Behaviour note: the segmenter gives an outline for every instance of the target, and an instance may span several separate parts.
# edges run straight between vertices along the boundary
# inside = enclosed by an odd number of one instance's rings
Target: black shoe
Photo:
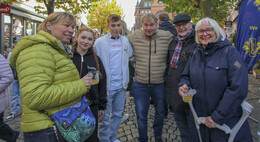
[[[157,137],[159,138],[155,138],[155,142],[162,142],[162,141],[161,137]]]

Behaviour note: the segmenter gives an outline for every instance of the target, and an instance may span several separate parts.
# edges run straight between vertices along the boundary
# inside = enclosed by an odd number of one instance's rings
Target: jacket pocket
[[[214,83],[222,83],[226,84],[228,79],[228,65],[226,60],[213,60],[207,63],[205,71],[207,75],[206,77],[209,79],[218,79],[214,81],[216,82]]]
[[[227,61],[221,60],[219,61],[212,61],[208,62],[207,67],[213,69],[217,71],[226,70],[228,69]]]

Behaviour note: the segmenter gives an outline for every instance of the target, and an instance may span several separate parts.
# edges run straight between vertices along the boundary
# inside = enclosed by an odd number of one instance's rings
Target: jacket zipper
[[[80,78],[82,73],[82,68],[84,60],[83,55],[81,55],[81,60],[80,73]]]
[[[148,73],[149,77],[148,75],[149,79],[148,77],[148,82],[150,85],[150,73],[151,75],[150,70],[151,64],[150,66],[151,62],[151,40],[149,40],[149,62]]]
[[[154,54],[156,54],[156,38],[154,41],[155,45],[155,49]]]

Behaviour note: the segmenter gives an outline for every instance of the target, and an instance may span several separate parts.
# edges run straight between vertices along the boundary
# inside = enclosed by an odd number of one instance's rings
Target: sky
[[[121,5],[122,10],[123,8],[124,19],[127,24],[127,28],[129,29],[132,28],[135,22],[135,17],[134,17],[136,2],[137,4],[137,0],[116,0],[118,5]],[[38,5],[35,0],[31,0],[28,2],[24,2],[32,6],[37,5]],[[85,24],[87,24],[86,17],[87,14],[82,14],[85,15],[81,17],[82,22]]]
[[[127,24],[127,27],[128,29],[133,27],[134,23],[135,23],[135,19],[134,15],[135,11],[135,7],[137,2],[137,0],[116,0],[119,6],[120,4],[121,6],[121,7],[123,10],[124,16],[125,14],[124,20]]]

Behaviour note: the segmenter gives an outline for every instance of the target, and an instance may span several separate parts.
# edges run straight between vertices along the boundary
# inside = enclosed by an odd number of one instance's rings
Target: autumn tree
[[[54,9],[63,9],[65,11],[74,15],[80,14],[84,12],[89,9],[92,3],[97,1],[99,0],[36,0],[36,2],[40,3],[44,3],[45,7],[39,6],[41,5],[37,6],[34,7],[37,13],[38,12],[40,14],[48,14],[48,15],[54,12]],[[46,6],[47,10],[47,11],[44,10]]]
[[[99,0],[101,1],[95,2],[93,3],[90,11],[87,16],[88,24],[88,26],[92,28],[92,29],[96,29],[101,30],[101,33],[106,32],[108,32],[107,23],[107,17],[111,14],[115,14],[120,15],[123,19],[123,10],[122,10],[120,5],[117,5],[117,4],[116,0],[108,1],[110,0]]]
[[[165,10],[165,11],[174,13],[178,14],[181,13],[185,13],[190,15],[195,23],[199,20],[205,17],[209,17],[215,19],[219,24],[223,25],[226,17],[229,15],[229,11],[236,5],[234,3],[238,0],[160,0],[166,5]]]
[[[88,10],[93,2],[96,2],[100,0],[35,0],[35,1],[40,4],[38,6],[34,6],[35,11],[39,14],[48,14],[48,15],[54,12],[54,9],[61,9],[65,11],[74,15],[75,16],[84,12],[86,13],[86,10]],[[12,4],[12,2],[19,2],[22,0],[7,0],[8,5],[9,4]],[[24,0],[27,1],[31,1],[29,0]],[[44,7],[43,5],[44,3]]]

